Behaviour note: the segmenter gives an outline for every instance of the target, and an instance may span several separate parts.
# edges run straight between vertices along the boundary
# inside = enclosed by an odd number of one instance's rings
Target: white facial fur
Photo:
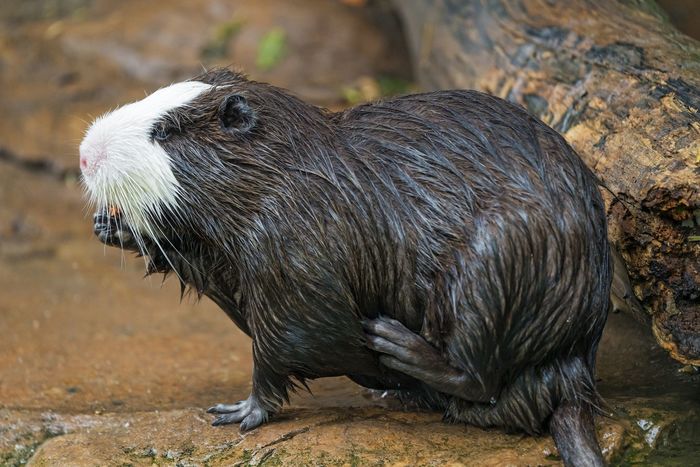
[[[169,156],[158,143],[150,138],[154,123],[170,111],[178,107],[184,106],[212,86],[194,81],[177,83],[159,90],[141,100],[124,106],[97,119],[89,128],[80,146],[80,162],[84,183],[91,201],[99,208],[114,206],[118,208],[124,219],[138,235],[154,235],[149,220],[149,216],[160,216],[163,209],[172,209],[177,205],[179,185],[171,169]]]

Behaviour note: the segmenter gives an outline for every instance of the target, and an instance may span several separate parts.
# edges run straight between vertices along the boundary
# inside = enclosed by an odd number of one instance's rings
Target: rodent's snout
[[[122,220],[128,220],[130,232],[151,232],[154,228],[152,223],[165,209],[173,211],[178,205],[179,183],[171,167],[171,155],[166,150],[167,146],[153,132],[167,117],[170,112],[186,104],[213,86],[199,82],[182,82],[163,88],[139,101],[127,104],[96,119],[89,127],[79,148],[79,162],[87,195],[96,207],[103,208],[110,206],[118,207],[124,215]],[[102,227],[110,224],[100,223],[98,231],[103,231]],[[122,247],[126,239],[120,238]]]
[[[80,169],[84,176],[94,175],[102,162],[106,158],[105,149],[102,147],[97,146],[87,141],[83,141],[79,148],[80,158]]]

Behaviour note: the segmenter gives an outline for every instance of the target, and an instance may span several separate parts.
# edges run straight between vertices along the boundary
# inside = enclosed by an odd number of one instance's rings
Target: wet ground
[[[144,262],[101,245],[92,236],[91,223],[76,176],[77,146],[87,119],[169,82],[198,73],[202,66],[235,63],[256,77],[290,88],[312,102],[331,107],[408,86],[407,61],[391,31],[392,20],[329,1],[197,1],[113,3],[78,1],[22,2],[22,9],[0,5],[0,145],[0,464],[170,465],[299,463],[360,465],[375,464],[558,465],[559,461],[550,438],[533,438],[441,423],[439,414],[403,412],[394,401],[363,390],[342,377],[312,383],[313,396],[299,393],[274,422],[242,437],[234,426],[213,428],[204,409],[213,403],[243,399],[250,390],[251,362],[250,341],[209,301],[179,300],[179,288],[173,280],[162,284],[157,277],[143,279]],[[599,419],[599,435],[607,457],[619,463],[651,462],[662,465],[693,465],[700,451],[700,376],[670,360],[638,324],[624,316],[612,316],[602,344],[599,366],[600,388],[609,405],[610,418]]]

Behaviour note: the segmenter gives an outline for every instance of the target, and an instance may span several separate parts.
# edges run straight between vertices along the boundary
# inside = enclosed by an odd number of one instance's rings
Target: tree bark
[[[402,18],[419,80],[424,89],[466,88],[479,89],[523,105],[563,135],[615,196],[605,192],[611,240],[618,247],[628,268],[634,291],[651,317],[650,324],[659,343],[681,362],[700,366],[700,113],[700,43],[675,30],[654,2],[647,0],[587,1],[521,0],[394,0],[394,5]]]

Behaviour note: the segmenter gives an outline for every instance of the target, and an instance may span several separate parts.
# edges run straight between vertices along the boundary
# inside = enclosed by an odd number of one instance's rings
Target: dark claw
[[[245,417],[245,415],[238,412],[233,412],[235,413],[231,413],[220,415],[216,418],[212,424],[214,426],[218,426],[228,424],[241,422]]]
[[[245,432],[249,431],[258,427],[265,422],[266,418],[266,413],[262,409],[258,409],[250,413],[243,421],[240,426],[240,431]]]

